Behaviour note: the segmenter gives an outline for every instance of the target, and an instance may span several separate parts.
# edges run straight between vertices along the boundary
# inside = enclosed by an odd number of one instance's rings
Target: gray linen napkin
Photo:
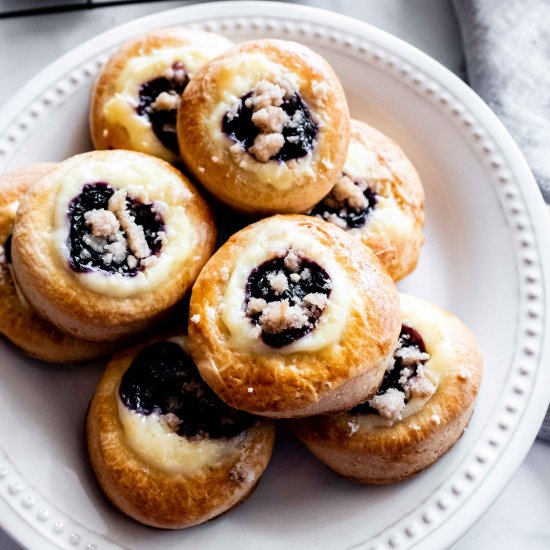
[[[550,0],[453,0],[454,6],[462,32],[469,83],[497,114],[518,144],[531,168],[546,202],[550,204]],[[537,437],[550,441],[550,408]]]

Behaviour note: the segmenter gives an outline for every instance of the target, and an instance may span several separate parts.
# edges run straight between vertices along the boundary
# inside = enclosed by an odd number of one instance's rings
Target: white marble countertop
[[[65,52],[97,34],[119,24],[150,13],[183,5],[190,2],[164,1],[38,16],[0,19],[0,72],[2,79],[0,90],[1,105],[38,71]],[[550,446],[537,440],[507,487],[490,508],[469,531],[453,546],[453,550],[470,550],[491,547],[501,550],[515,550],[522,548],[541,550],[550,548]],[[463,56],[460,34],[450,3],[442,0],[416,0],[412,2],[405,0],[307,0],[302,3],[330,9],[359,18],[392,33],[421,49],[460,76],[463,72]],[[0,530],[0,550],[21,550],[19,546]]]

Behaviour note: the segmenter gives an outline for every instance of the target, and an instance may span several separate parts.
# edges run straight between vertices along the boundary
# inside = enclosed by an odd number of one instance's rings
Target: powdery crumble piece
[[[92,235],[98,237],[107,237],[119,231],[120,225],[114,213],[108,210],[102,209],[94,209],[84,213],[85,222],[90,228]]]
[[[150,106],[155,110],[175,110],[178,108],[180,101],[180,96],[174,93],[164,91],[158,95],[155,100]]]
[[[416,431],[420,431],[422,429],[421,426],[415,423],[411,425],[411,428]]]
[[[292,250],[290,250],[284,259],[284,264],[287,269],[292,273],[298,273],[301,264],[300,259],[296,253]]]
[[[346,229],[348,228],[348,224],[347,223],[344,219],[333,213],[326,213],[326,218],[323,214],[323,218],[337,226],[342,229]]]
[[[205,173],[205,167],[203,166],[199,166],[198,169],[200,173]]]
[[[407,388],[411,397],[415,397],[424,398],[431,397],[435,392],[435,388],[431,381],[423,376],[415,376],[409,380],[407,384]]]
[[[251,470],[245,463],[239,463],[232,468],[229,475],[231,480],[235,482],[248,484],[253,482],[255,479],[254,473]]]
[[[313,308],[317,308],[322,311],[326,306],[328,301],[328,296],[322,293],[309,293],[304,297],[303,301],[306,306],[312,306]]]
[[[252,387],[248,387],[247,390],[248,393],[252,393],[254,392],[254,388]]]
[[[300,280],[300,275],[297,273],[291,273],[289,276],[289,277],[291,281],[296,283],[297,282]]]
[[[278,153],[283,148],[285,141],[284,136],[280,133],[259,133],[254,141],[254,145],[249,148],[249,152],[255,156],[255,158],[261,162],[265,162]]]
[[[433,414],[430,418],[433,423],[437,425],[440,425],[441,421],[440,416],[435,414]]]
[[[289,288],[287,276],[281,271],[276,273],[272,273],[268,275],[268,281],[272,289],[275,293],[279,295],[285,292]]]
[[[405,407],[405,393],[395,388],[389,388],[383,395],[376,395],[368,401],[369,406],[378,411],[381,416],[393,422],[401,420],[401,414]]]
[[[201,318],[200,314],[194,314],[190,319],[194,324],[198,324],[200,322]]]
[[[252,121],[257,128],[266,133],[282,133],[284,126],[288,123],[289,118],[286,112],[280,107],[270,105],[254,112],[252,116]]]
[[[257,83],[254,89],[253,95],[245,100],[245,106],[256,111],[269,106],[281,106],[288,91],[281,86],[282,82],[275,84],[267,80],[262,80]]]
[[[126,257],[126,262],[129,268],[132,269],[136,268],[138,264],[138,260],[132,255],[128,255],[127,259]]]
[[[345,203],[352,209],[360,211],[368,207],[368,201],[363,192],[348,176],[342,175],[337,181],[330,195],[339,203],[343,205]]]
[[[263,312],[267,304],[266,300],[262,298],[254,298],[254,297],[249,300],[247,307],[247,314],[252,315]]]
[[[394,353],[394,357],[401,358],[403,366],[414,365],[430,359],[430,355],[425,352],[421,352],[417,346],[409,346],[405,347],[398,347]]]
[[[288,299],[280,301],[268,303],[263,310],[259,320],[259,324],[264,332],[271,333],[276,333],[291,329],[299,329],[307,325],[309,321],[307,315],[301,307],[296,305],[290,306]]]
[[[334,168],[334,164],[327,159],[322,159],[321,164],[322,162],[323,166],[329,170],[330,170]]]
[[[462,380],[467,380],[470,378],[470,374],[468,371],[464,370],[463,370],[458,373],[458,378]]]

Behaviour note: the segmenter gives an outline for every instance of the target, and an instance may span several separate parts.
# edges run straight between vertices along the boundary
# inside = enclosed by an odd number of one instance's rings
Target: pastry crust
[[[88,450],[92,466],[103,491],[117,508],[134,519],[149,526],[168,529],[184,528],[204,522],[228,510],[243,501],[254,489],[270,458],[275,436],[275,427],[273,423],[261,418],[242,434],[220,441],[220,445],[230,446],[230,451],[224,454],[221,459],[201,467],[190,473],[171,471],[150,463],[143,459],[130,444],[121,421],[119,410],[121,402],[118,391],[121,378],[143,346],[118,354],[109,364],[99,384],[89,410],[86,423]]]
[[[184,176],[164,161],[140,153],[120,151],[98,151],[75,156],[61,163],[37,183],[23,199],[18,211],[14,230],[12,251],[14,271],[23,294],[39,314],[63,331],[78,337],[99,342],[112,342],[144,330],[163,318],[188,291],[202,267],[212,253],[216,237],[216,228],[208,205]],[[145,229],[135,221],[130,210],[125,210],[130,228],[121,227],[117,234],[122,241],[122,267],[133,263],[134,273],[103,270],[91,263],[77,269],[72,234],[75,222],[69,221],[89,185],[93,189],[111,186],[110,192],[127,197],[123,204],[137,204],[149,209],[150,215],[162,220],[155,243],[157,251],[141,246]],[[139,251],[143,260],[135,259]],[[132,230],[136,235],[132,244]],[[115,215],[107,212],[115,221]]]
[[[335,189],[309,213],[334,223],[361,241],[375,252],[396,282],[412,272],[416,267],[423,242],[424,208],[424,190],[418,174],[410,161],[399,146],[387,136],[365,123],[357,120],[352,120],[350,144],[346,160],[342,169],[340,187]],[[350,227],[344,218],[338,216],[336,212],[342,207],[349,208],[349,201],[353,202],[353,194],[348,196],[345,184],[356,183],[350,189],[355,191],[357,185],[365,186],[366,193],[374,193],[370,200],[375,203],[367,212],[363,225]],[[361,200],[367,204],[366,197]]]
[[[303,212],[310,208],[330,190],[344,162],[349,138],[349,114],[345,96],[341,84],[330,66],[316,53],[297,43],[280,40],[265,39],[247,42],[236,46],[204,66],[185,90],[178,112],[178,136],[182,158],[194,176],[216,197],[233,208],[246,213],[263,214]],[[297,94],[305,105],[317,129],[312,149],[304,156],[288,160],[275,160],[276,156],[265,154],[270,160],[261,159],[251,148],[247,150],[221,129],[226,115],[236,116],[239,102],[264,82],[290,90],[288,94]],[[281,131],[270,126],[269,135],[277,141]],[[273,120],[271,113],[266,119]]]
[[[268,218],[249,226],[231,237],[208,262],[195,283],[191,297],[189,330],[190,350],[202,376],[218,395],[231,406],[261,415],[283,418],[294,417],[344,410],[369,397],[376,391],[397,341],[400,325],[398,294],[392,281],[372,252],[367,247],[358,247],[355,240],[335,226],[312,217],[295,215]],[[265,260],[279,256],[281,249],[292,250],[317,262],[332,278],[332,289],[317,325],[305,336],[286,346],[275,348],[262,342],[258,336],[257,327],[245,316],[244,289],[247,284],[241,280]]]
[[[425,365],[428,370],[431,362],[436,362],[442,366],[436,391],[418,411],[389,426],[376,413],[364,414],[351,414],[347,412],[332,416],[321,416],[298,420],[292,423],[292,430],[320,460],[340,475],[361,483],[382,484],[392,483],[414,476],[428,467],[452,447],[462,434],[470,419],[482,377],[483,361],[478,345],[472,333],[457,317],[435,305],[418,298],[401,294],[401,300],[405,322],[414,328],[421,326],[421,332],[431,357]]]
[[[7,240],[12,233],[17,205],[24,195],[33,184],[55,167],[55,163],[40,163],[6,173],[0,176],[0,256],[0,333],[30,356],[44,361],[70,363],[94,359],[112,352],[112,346],[100,345],[64,334],[36,314],[17,289],[12,273],[11,264],[7,259],[5,246]]]
[[[172,27],[153,30],[146,34],[133,39],[122,45],[110,58],[99,74],[92,92],[90,108],[90,128],[92,141],[96,149],[128,149],[154,155],[169,162],[175,162],[179,157],[179,153],[166,146],[156,135],[147,116],[138,114],[140,87],[147,82],[170,75],[172,63],[177,62],[183,63],[185,79],[192,78],[198,69],[205,63],[233,45],[231,41],[219,35],[183,27]],[[146,82],[136,80],[142,74]],[[179,87],[185,86],[184,81]]]

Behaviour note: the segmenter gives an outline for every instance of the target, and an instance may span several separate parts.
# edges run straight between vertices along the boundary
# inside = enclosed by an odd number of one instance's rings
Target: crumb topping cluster
[[[237,164],[246,164],[246,153],[253,156],[256,161],[265,162],[272,160],[290,160],[304,156],[312,149],[317,131],[316,127],[311,118],[309,111],[297,93],[285,78],[278,78],[276,82],[261,79],[253,90],[238,100],[224,116],[223,129],[236,143],[230,147],[230,151]]]
[[[353,181],[348,175],[342,173],[330,193],[308,213],[330,222],[345,230],[362,227],[366,224],[367,218],[370,212],[375,208],[377,200],[376,195],[369,187],[366,180]]]
[[[81,194],[72,201],[69,208],[70,229],[69,246],[73,268],[77,271],[88,271],[94,269],[100,269],[107,272],[134,275],[140,270],[152,265],[158,261],[158,255],[166,238],[163,222],[163,213],[166,207],[160,203],[145,204],[134,198],[128,196],[124,189],[115,190],[105,183],[87,184]]]
[[[253,270],[248,279],[246,291],[245,312],[252,322],[255,335],[262,338],[265,343],[274,347],[282,347],[304,336],[313,330],[327,305],[332,287],[332,281],[326,272],[316,263],[302,257],[291,248],[285,255],[268,260]]]
[[[434,394],[436,389],[432,383],[425,375],[425,364],[430,358],[430,354],[426,351],[424,343],[419,332],[403,324],[397,347],[394,352],[392,361],[387,369],[382,383],[376,395],[367,402],[351,409],[351,414],[360,413],[376,412],[392,424],[402,419],[402,413],[408,401],[412,398],[429,398]]]

